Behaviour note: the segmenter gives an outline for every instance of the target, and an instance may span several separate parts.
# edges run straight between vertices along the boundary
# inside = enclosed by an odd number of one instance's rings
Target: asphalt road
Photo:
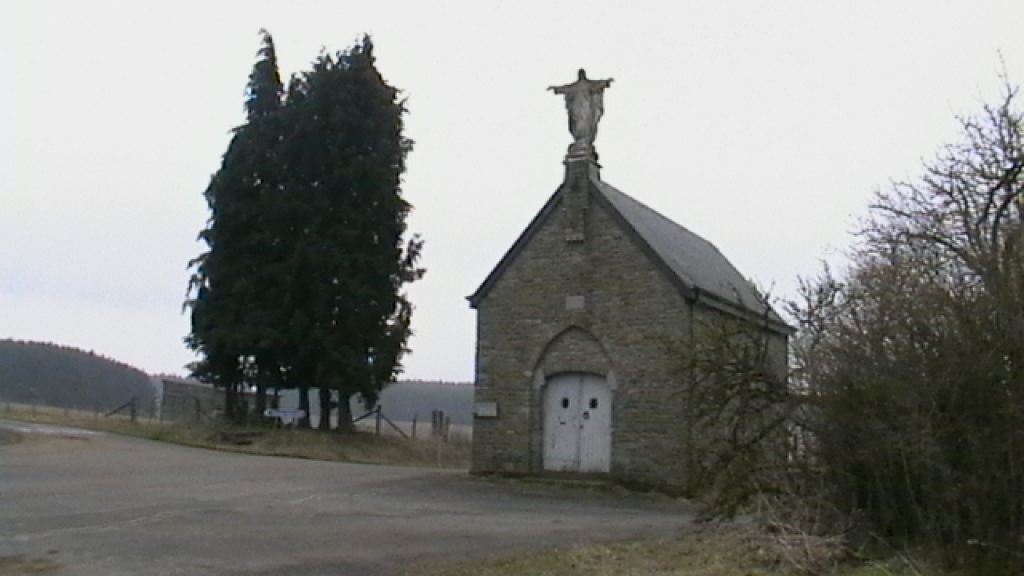
[[[0,446],[0,557],[60,566],[54,574],[90,576],[144,575],[387,575],[417,563],[510,555],[516,551],[646,536],[671,535],[687,529],[692,518],[683,507],[660,497],[624,494],[596,494],[525,483],[485,481],[446,471],[338,463],[242,455],[183,447],[108,434],[40,426],[33,430],[20,423],[0,421],[0,427],[21,428],[25,441]]]

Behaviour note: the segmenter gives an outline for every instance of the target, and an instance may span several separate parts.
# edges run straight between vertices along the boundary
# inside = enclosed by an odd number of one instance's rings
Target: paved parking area
[[[26,441],[0,446],[0,555],[61,566],[54,574],[87,576],[152,575],[387,575],[419,562],[505,555],[524,550],[646,536],[671,535],[687,529],[693,519],[684,508],[667,499],[638,495],[591,494],[530,484],[482,481],[455,472],[253,456],[197,449],[107,434],[44,427],[24,432]],[[23,426],[13,422],[0,422],[0,426]]]

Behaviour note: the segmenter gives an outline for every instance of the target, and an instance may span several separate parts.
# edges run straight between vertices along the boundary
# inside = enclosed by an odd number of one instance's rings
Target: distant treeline
[[[460,384],[430,381],[401,381],[387,386],[382,390],[379,402],[384,415],[396,421],[411,421],[414,417],[421,422],[429,421],[433,410],[441,410],[450,418],[453,424],[462,425],[472,425],[474,390],[472,384]]]
[[[134,397],[143,402],[151,402],[155,396],[155,390],[148,375],[140,370],[108,358],[74,348],[48,343],[6,340],[0,340],[0,401],[53,406],[86,410],[110,410]]]

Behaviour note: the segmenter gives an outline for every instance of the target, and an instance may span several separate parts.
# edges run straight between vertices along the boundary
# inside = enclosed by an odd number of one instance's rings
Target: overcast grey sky
[[[813,274],[822,258],[837,261],[874,190],[891,180],[913,177],[922,162],[956,136],[955,114],[970,114],[998,94],[1001,57],[1013,82],[1024,83],[1024,3],[1019,0],[802,2],[662,1],[505,2],[467,1],[89,1],[0,0],[0,282],[0,337],[48,341],[92,350],[152,372],[180,372],[193,357],[181,344],[190,324],[180,310],[187,283],[186,262],[203,249],[194,239],[208,217],[202,194],[235,126],[242,121],[243,87],[259,46],[259,28],[273,32],[285,75],[306,68],[322,47],[343,50],[365,31],[373,36],[381,73],[408,98],[407,135],[416,141],[403,191],[416,208],[409,225],[424,236],[427,277],[409,290],[416,310],[406,377],[471,381],[476,321],[464,298],[474,290],[561,181],[569,137],[563,101],[545,87],[571,82],[580,66],[593,78],[613,78],[597,140],[603,179],[715,243],[740,271],[782,296],[791,295],[797,276]]]

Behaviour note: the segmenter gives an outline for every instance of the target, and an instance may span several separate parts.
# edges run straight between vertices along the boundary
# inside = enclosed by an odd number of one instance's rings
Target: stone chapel
[[[592,144],[603,108],[603,93],[612,80],[589,80],[581,69],[577,82],[551,89],[565,97],[574,141],[565,159],[565,179],[468,301],[477,312],[474,438],[471,470],[475,473],[530,474],[585,474],[652,486],[674,487],[683,485],[690,446],[686,433],[684,388],[687,376],[665,341],[686,342],[696,321],[730,316],[754,323],[767,334],[776,363],[784,368],[790,327],[766,305],[752,286],[711,243],[603,181]]]

